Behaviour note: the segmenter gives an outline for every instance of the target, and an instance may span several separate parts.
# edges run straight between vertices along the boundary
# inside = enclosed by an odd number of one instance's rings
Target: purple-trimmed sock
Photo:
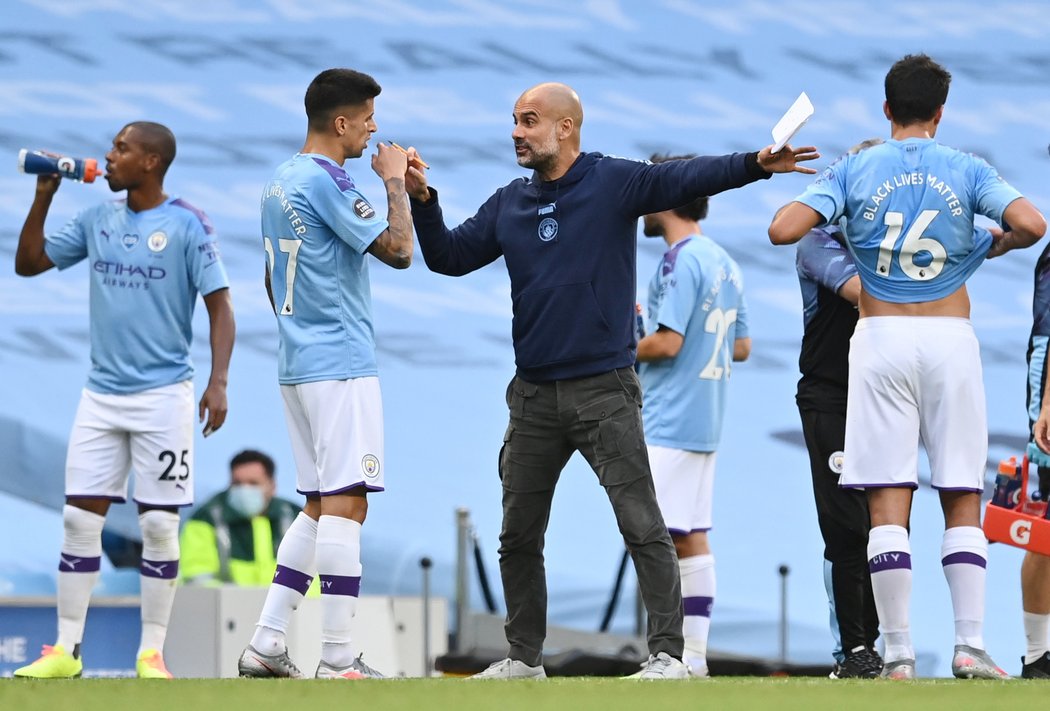
[[[179,565],[179,514],[168,511],[153,509],[140,514],[139,521],[143,536],[143,548],[140,572],[141,629],[139,654],[147,650],[163,651],[177,584]]]
[[[941,551],[943,571],[951,593],[955,624],[955,643],[984,650],[983,631],[987,551],[987,540],[981,528],[965,526],[946,529],[943,537]]]
[[[98,580],[102,553],[101,534],[105,521],[104,517],[67,504],[63,509],[64,534],[58,567],[57,594],[58,629],[57,642],[69,653],[73,653],[75,648],[81,641],[92,589]]]
[[[318,524],[317,547],[317,561],[321,587],[322,661],[336,668],[347,667],[353,660],[353,652],[351,644],[351,623],[357,607],[362,569],[360,561],[361,524],[353,520],[336,516],[322,515]]]
[[[714,555],[707,554],[679,559],[683,602],[683,632],[685,640],[684,657],[690,661],[699,664],[706,662],[706,657],[711,615],[716,589]]]
[[[279,546],[276,559],[277,565],[251,644],[261,654],[272,656],[284,652],[286,648],[285,634],[292,614],[298,607],[312,582],[315,571],[315,559],[317,522],[301,511],[284,536]]]
[[[902,526],[884,525],[871,528],[867,550],[873,591],[885,647],[885,661],[889,662],[907,658],[915,659],[910,637],[909,609],[912,580],[910,545],[907,530]]]

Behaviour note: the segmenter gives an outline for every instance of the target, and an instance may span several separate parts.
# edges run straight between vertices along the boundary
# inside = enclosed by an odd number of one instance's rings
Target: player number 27
[[[715,345],[709,360],[698,376],[703,379],[719,380],[728,376],[731,368],[730,363],[730,350],[726,346],[726,337],[732,325],[737,319],[738,313],[736,309],[723,310],[718,307],[709,312],[705,324],[705,332],[715,334]]]
[[[287,265],[285,271],[285,299],[278,312],[281,315],[292,315],[294,310],[294,282],[296,274],[298,253],[303,240],[293,239],[278,239],[278,246],[281,252],[287,254]],[[264,247],[269,261],[271,278],[275,273],[275,255],[272,242],[269,237],[264,237]]]
[[[899,264],[905,275],[914,280],[923,281],[932,279],[940,273],[948,256],[945,247],[937,240],[922,236],[924,232],[938,215],[940,210],[924,210],[919,215],[906,234],[899,248]],[[886,236],[880,244],[876,272],[878,276],[888,278],[897,241],[903,229],[904,213],[889,211],[885,214],[884,223],[887,227]],[[929,264],[917,264],[915,257],[919,252],[927,252],[930,256]]]

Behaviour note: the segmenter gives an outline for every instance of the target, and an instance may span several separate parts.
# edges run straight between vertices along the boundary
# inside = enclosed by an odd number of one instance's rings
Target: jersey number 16
[[[876,272],[878,276],[889,278],[894,251],[898,252],[899,265],[906,276],[914,280],[923,281],[932,279],[940,273],[947,258],[947,250],[938,240],[922,236],[924,232],[938,215],[940,210],[924,210],[919,215],[906,234],[898,250],[895,250],[897,241],[903,229],[904,214],[900,212],[888,211],[883,219],[888,231],[880,244]],[[928,263],[918,264],[915,256],[924,251],[930,255]]]

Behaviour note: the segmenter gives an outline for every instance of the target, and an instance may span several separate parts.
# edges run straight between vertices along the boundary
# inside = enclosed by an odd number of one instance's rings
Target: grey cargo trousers
[[[683,612],[677,556],[656,500],[642,429],[640,384],[633,368],[623,368],[594,376],[535,384],[515,377],[506,390],[510,419],[498,461],[503,491],[503,518],[499,552],[507,615],[505,626],[510,658],[535,666],[541,664],[546,630],[547,595],[543,550],[554,490],[563,468],[574,451],[579,451],[595,472],[612,505],[618,526],[634,561],[643,601],[648,612],[648,642],[650,654],[665,652],[679,660],[683,652]]]

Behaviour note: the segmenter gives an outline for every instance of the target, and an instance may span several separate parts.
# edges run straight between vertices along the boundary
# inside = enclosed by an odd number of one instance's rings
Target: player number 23
[[[923,281],[932,279],[940,273],[948,256],[945,247],[937,240],[922,236],[924,232],[938,215],[939,210],[923,210],[905,235],[900,247],[896,250],[896,243],[903,229],[904,213],[889,211],[885,214],[884,223],[887,227],[886,236],[880,244],[876,272],[878,276],[889,278],[894,252],[898,252],[899,265],[904,274],[914,280]],[[928,263],[918,264],[915,258],[920,252],[927,252],[930,256]]]
[[[705,332],[715,334],[715,344],[709,360],[698,376],[703,379],[719,380],[730,375],[730,351],[726,346],[726,337],[732,325],[737,319],[738,313],[736,309],[723,310],[718,307],[709,312],[705,322]]]
[[[278,312],[280,315],[292,315],[294,310],[294,282],[296,274],[298,253],[303,240],[293,239],[278,239],[278,246],[281,252],[287,254],[287,265],[285,271],[285,299]],[[272,242],[269,237],[264,237],[264,246],[269,263],[271,276],[275,274],[275,255]]]

